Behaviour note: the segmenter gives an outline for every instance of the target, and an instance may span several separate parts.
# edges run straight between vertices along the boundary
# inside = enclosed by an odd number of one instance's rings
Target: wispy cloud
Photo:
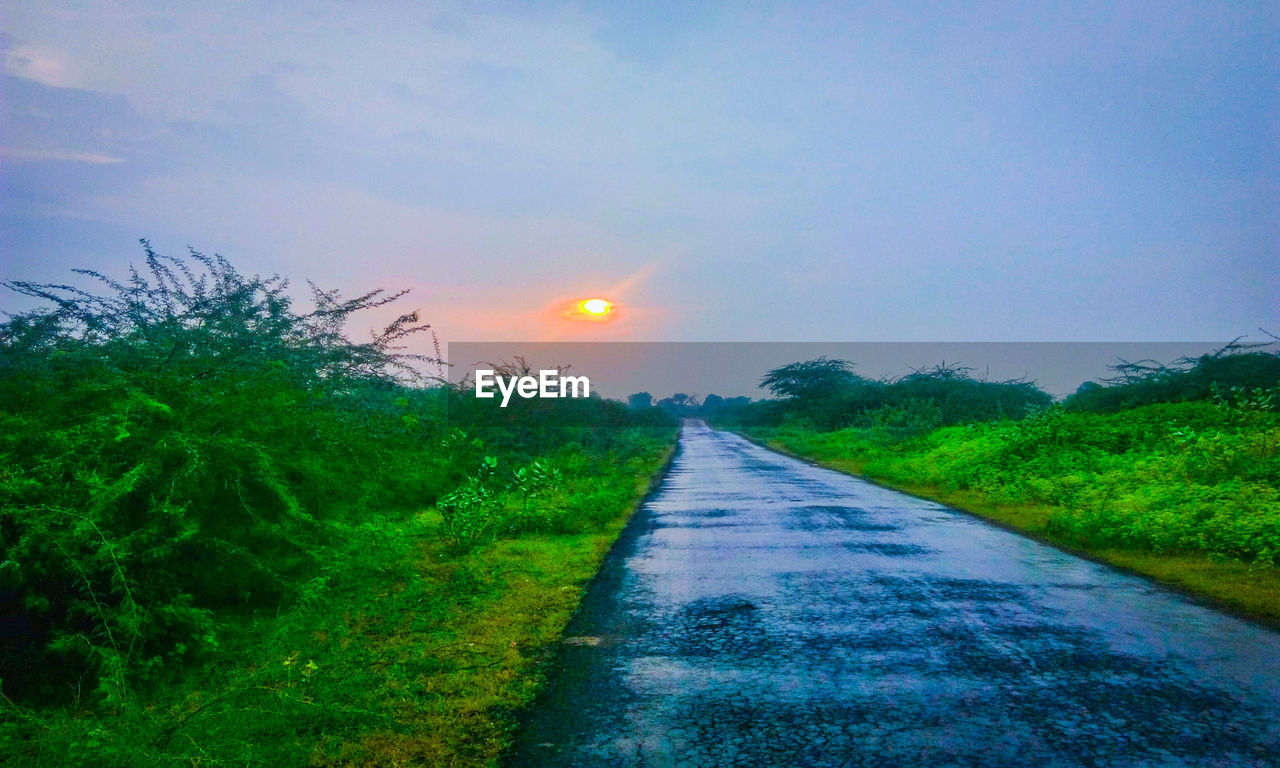
[[[57,150],[37,150],[0,147],[0,156],[13,162],[44,162],[55,161],[84,163],[94,165],[107,165],[125,162],[123,158],[103,153]]]
[[[54,87],[66,87],[72,85],[67,61],[61,57],[34,46],[22,45],[3,51],[3,71],[8,74],[28,79]]]

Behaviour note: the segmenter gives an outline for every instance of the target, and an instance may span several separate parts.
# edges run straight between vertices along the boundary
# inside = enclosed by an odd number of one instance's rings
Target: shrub
[[[801,453],[821,459],[855,459],[868,475],[898,482],[973,490],[1007,501],[1032,501],[1054,507],[1048,525],[1056,534],[1088,544],[1165,551],[1203,552],[1267,566],[1275,564],[1280,543],[1280,414],[1256,407],[1255,399],[1241,401],[1161,403],[1115,413],[1078,413],[1055,405],[1023,420],[946,427],[915,438],[881,428],[854,428],[826,433],[782,429],[770,435]]]
[[[414,359],[398,351],[399,340],[427,328],[408,312],[367,343],[351,343],[340,332],[352,314],[392,302],[401,295],[375,291],[350,300],[312,286],[314,309],[296,312],[282,279],[241,275],[222,257],[165,258],[145,248],[145,269],[121,283],[95,272],[84,273],[106,289],[101,295],[68,286],[15,282],[6,286],[53,305],[12,317],[0,327],[0,550],[5,552],[0,580],[0,671],[6,690],[31,695],[84,696],[124,707],[130,680],[155,679],[163,670],[218,647],[218,627],[211,614],[224,606],[276,604],[291,598],[359,501],[380,500],[371,488],[400,481],[426,491],[440,487],[407,469],[404,456],[438,428],[428,399],[397,404],[391,397]]]
[[[1118,375],[1101,383],[1087,382],[1065,401],[1066,408],[1073,411],[1112,412],[1157,403],[1218,399],[1225,400],[1257,398],[1257,405],[1274,409],[1275,394],[1280,386],[1280,353],[1262,350],[1270,344],[1242,344],[1234,342],[1214,353],[1195,358],[1183,358],[1169,365],[1149,360],[1133,362],[1123,361],[1112,367]]]

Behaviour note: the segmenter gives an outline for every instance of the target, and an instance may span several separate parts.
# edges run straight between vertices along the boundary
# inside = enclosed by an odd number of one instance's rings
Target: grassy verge
[[[1158,409],[1144,413],[1097,416],[1067,426],[1082,429],[1076,438],[1038,440],[1028,449],[1025,434],[1044,425],[982,425],[943,429],[928,435],[898,439],[870,429],[822,433],[798,427],[748,430],[743,434],[776,450],[970,512],[1000,525],[1083,556],[1142,574],[1234,613],[1280,628],[1280,568],[1275,567],[1272,541],[1277,532],[1274,483],[1264,474],[1275,460],[1275,424],[1271,415],[1223,424],[1213,431],[1198,423],[1201,437],[1188,440],[1184,417],[1219,418],[1205,406],[1194,409]],[[1109,429],[1112,450],[1097,449],[1098,433]],[[1128,440],[1124,430],[1140,422],[1139,438]],[[1238,442],[1238,458],[1230,451]]]
[[[541,670],[591,578],[670,451],[647,462],[650,474],[636,478],[617,514],[600,530],[588,533],[527,535],[493,543],[460,560],[437,542],[419,549],[417,572],[422,576],[410,585],[397,585],[348,624],[358,628],[363,646],[377,653],[381,698],[392,713],[392,725],[365,731],[315,762],[325,765],[358,766],[491,766],[509,742],[515,712],[530,702],[543,680]],[[452,607],[426,630],[418,626],[414,604],[444,602]]]
[[[541,668],[607,551],[672,452],[671,442],[656,441],[625,461],[597,466],[591,478],[567,478],[563,492],[570,495],[579,481],[603,507],[595,517],[603,523],[578,532],[532,533],[486,541],[465,551],[449,544],[436,510],[360,528],[296,606],[279,615],[245,615],[241,629],[216,658],[168,687],[113,711],[75,707],[35,709],[0,701],[0,761],[29,766],[492,766],[509,739],[516,711],[531,699],[541,682]],[[605,498],[598,490],[603,476],[615,491]]]

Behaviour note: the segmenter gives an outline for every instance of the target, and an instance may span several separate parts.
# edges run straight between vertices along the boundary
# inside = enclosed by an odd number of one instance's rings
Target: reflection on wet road
[[[1060,552],[941,506],[775,454],[733,435],[687,421],[676,460],[662,487],[639,512],[576,615],[545,695],[528,715],[509,765],[520,766],[1280,766],[1280,635],[1200,606],[1142,580]]]

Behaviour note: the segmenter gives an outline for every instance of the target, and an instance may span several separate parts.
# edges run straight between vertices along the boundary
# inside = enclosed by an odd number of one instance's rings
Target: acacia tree
[[[816,359],[790,364],[770,370],[763,376],[759,386],[770,391],[776,396],[808,400],[830,397],[841,392],[861,379],[853,373],[854,364],[846,360],[832,359],[823,356]]]
[[[812,360],[794,363],[770,370],[763,376],[759,386],[786,400],[782,401],[781,409],[804,417],[820,428],[828,429],[846,425],[854,412],[862,407],[870,390],[878,385],[853,373],[854,363],[840,359],[830,359],[824,356]]]

